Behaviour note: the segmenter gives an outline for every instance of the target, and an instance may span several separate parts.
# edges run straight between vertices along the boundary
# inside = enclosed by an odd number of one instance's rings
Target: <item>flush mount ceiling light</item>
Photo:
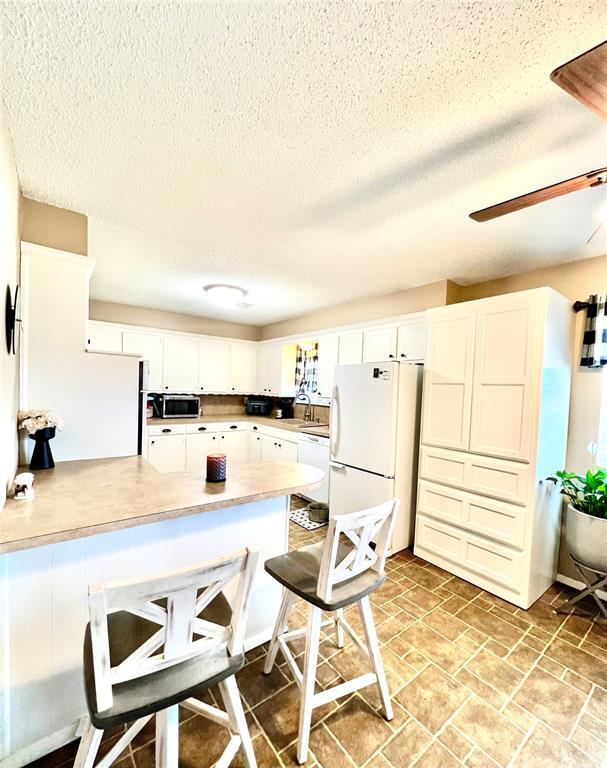
[[[226,284],[210,284],[204,286],[204,290],[211,300],[218,304],[225,306],[252,306],[246,303],[242,300],[248,295],[247,291],[239,287]]]

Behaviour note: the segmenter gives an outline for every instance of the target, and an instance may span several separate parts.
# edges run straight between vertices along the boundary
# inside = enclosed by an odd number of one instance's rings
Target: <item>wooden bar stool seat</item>
[[[238,672],[244,665],[245,659],[244,652],[231,657],[225,648],[219,648],[212,654],[198,655],[146,676],[135,678],[114,686],[112,707],[102,712],[96,707],[94,664],[90,622],[85,631],[83,662],[86,701],[92,725],[97,729],[108,730],[157,712],[190,697],[201,698],[206,690]],[[158,628],[153,622],[125,611],[119,611],[108,616],[110,662],[112,667],[117,667],[154,635]],[[222,592],[200,615],[201,619],[226,627],[230,624],[232,613],[230,606]],[[167,601],[157,601],[161,607]]]
[[[318,584],[325,543],[319,542],[268,560],[265,564],[265,570],[287,589],[307,602],[327,612],[332,612],[357,602],[382,585],[385,580],[385,575],[369,570],[335,586],[331,593],[330,602],[323,600],[318,594]],[[352,551],[353,547],[340,542],[337,556],[340,562]]]
[[[386,577],[384,567],[399,502],[394,499],[370,509],[336,516],[330,519],[325,541],[267,560],[265,570],[284,587],[283,597],[264,665],[264,674],[270,674],[278,652],[282,652],[301,692],[297,759],[300,764],[307,760],[312,710],[368,685],[377,684],[385,717],[388,721],[394,717],[369,599],[369,595],[383,583]],[[370,667],[369,671],[333,687],[315,692],[316,674],[321,627],[334,624],[336,632],[336,645],[343,648],[346,632],[358,646]],[[302,598],[309,605],[307,628],[287,631],[288,617],[296,597]],[[365,643],[356,633],[344,618],[343,608],[354,604],[358,606],[365,634]],[[306,635],[306,640],[303,671],[299,667],[288,646],[288,642]],[[322,622],[322,611],[336,614],[332,618]]]
[[[242,746],[246,768],[257,768],[254,753],[235,677],[244,664],[244,632],[258,553],[243,551],[192,568],[147,578],[92,586],[89,590],[90,621],[86,628],[84,642],[84,683],[89,716],[84,726],[74,768],[93,768],[104,731],[126,724],[131,725],[98,763],[95,768],[109,768],[152,717],[156,718],[156,764],[158,768],[178,768],[179,704],[225,727],[229,733],[229,741],[215,768],[227,768]],[[226,712],[201,700],[204,693],[215,684],[219,686]],[[224,591],[235,583],[235,593],[230,603]]]

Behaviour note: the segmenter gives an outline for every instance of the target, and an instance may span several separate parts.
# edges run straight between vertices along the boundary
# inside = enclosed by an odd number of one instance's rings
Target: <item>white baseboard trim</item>
[[[75,739],[80,735],[80,726],[82,721],[79,720],[67,727],[16,751],[12,753],[0,760],[0,768],[21,768],[38,759],[69,743]]]
[[[584,589],[586,585],[581,581],[577,579],[558,573],[556,579],[559,582],[576,589],[580,590]],[[607,593],[603,590],[598,590],[597,595],[603,600],[607,601]]]

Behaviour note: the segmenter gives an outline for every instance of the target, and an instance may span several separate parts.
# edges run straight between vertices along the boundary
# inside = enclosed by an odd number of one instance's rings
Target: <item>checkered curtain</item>
[[[583,340],[582,354],[580,362],[580,367],[599,368],[607,365],[607,294],[590,295],[588,301],[587,316]]]
[[[315,344],[314,349],[305,351],[298,345],[296,351],[295,382],[297,392],[303,391],[313,395],[317,390],[318,362],[318,344]]]

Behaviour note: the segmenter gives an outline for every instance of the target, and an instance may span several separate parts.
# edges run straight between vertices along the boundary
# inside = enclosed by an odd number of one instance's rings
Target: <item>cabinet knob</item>
[[[253,426],[253,431],[257,431],[258,427],[257,426]]]
[[[221,439],[225,439],[225,436],[223,435],[222,434]]]
[[[155,443],[154,439],[153,441],[152,439],[151,444],[154,445]]]
[[[198,431],[206,431],[207,428],[205,427],[200,427],[199,426]]]
[[[391,359],[395,357],[394,356],[393,354],[389,354],[389,358]]]
[[[230,429],[234,430],[237,429],[237,425],[232,425],[231,424]]]
[[[215,440],[216,438],[216,436],[213,436],[212,439]]]
[[[162,432],[165,433],[170,433],[171,431],[171,429],[169,428],[166,428],[162,429]]]
[[[406,358],[407,356],[406,354],[402,353],[401,353],[400,357],[402,358]]]
[[[205,388],[202,386],[199,388],[202,390]]]
[[[235,389],[235,387],[230,388],[232,389],[233,392]]]

